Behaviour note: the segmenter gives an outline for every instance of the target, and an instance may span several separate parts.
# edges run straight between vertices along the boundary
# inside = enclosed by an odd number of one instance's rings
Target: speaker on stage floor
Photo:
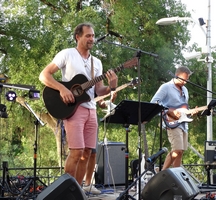
[[[46,188],[38,195],[36,200],[87,200],[87,198],[82,189],[75,179],[75,178],[68,174],[65,174],[55,181],[49,186]]]
[[[191,178],[189,174],[181,167],[176,167],[178,168],[171,168],[161,171],[151,178],[145,186],[142,192],[142,197],[143,199],[162,200],[171,200],[175,199],[174,196],[181,196],[181,200],[189,200],[194,199],[194,198],[199,192],[199,190],[195,183]]]
[[[113,184],[117,185],[121,185],[125,184],[125,150],[126,146],[124,143],[120,142],[108,142],[105,146],[103,142],[99,142],[98,144],[97,155],[97,161],[98,166],[96,170],[95,181],[98,184],[109,185],[113,185]],[[113,181],[112,176],[114,179],[114,184]]]

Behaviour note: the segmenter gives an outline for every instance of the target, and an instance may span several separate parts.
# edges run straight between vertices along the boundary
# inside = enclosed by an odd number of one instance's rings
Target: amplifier
[[[97,184],[110,185],[121,185],[125,184],[125,150],[126,146],[124,143],[120,142],[109,142],[105,145],[102,141],[98,143],[97,156],[98,168],[97,168],[95,176],[95,181]],[[114,178],[114,182],[113,184],[113,180]]]
[[[205,151],[204,160],[206,165],[207,163],[210,167],[210,168],[214,169],[212,168],[216,168],[216,141],[205,141]]]

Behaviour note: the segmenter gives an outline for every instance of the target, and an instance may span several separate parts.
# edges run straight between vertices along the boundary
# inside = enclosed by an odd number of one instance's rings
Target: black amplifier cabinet
[[[205,164],[208,164],[210,168],[215,169],[216,167],[216,141],[205,141],[205,154],[204,158]]]

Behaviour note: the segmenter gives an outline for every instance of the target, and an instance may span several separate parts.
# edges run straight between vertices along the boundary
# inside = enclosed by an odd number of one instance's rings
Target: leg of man
[[[177,150],[172,153],[175,153],[175,158],[173,162],[173,167],[180,167],[182,162],[183,152],[182,150]]]
[[[64,123],[67,136],[68,144],[69,150],[70,148],[70,153],[66,161],[66,172],[71,172],[71,173],[80,185],[81,185],[83,180],[82,180],[86,172],[86,167],[91,153],[91,149],[95,147],[96,145],[97,122],[96,110],[87,109],[80,106],[77,109],[77,110],[73,116],[71,118],[64,120]]]
[[[188,141],[188,134],[182,131],[182,129],[178,128],[175,129],[171,129],[167,130],[168,138],[171,145],[172,151],[167,154],[163,167],[162,171],[163,170],[169,168],[173,163],[173,167],[178,167],[181,165],[182,161],[183,151],[187,149]]]
[[[83,188],[86,192],[94,194],[101,194],[101,191],[94,187],[96,186],[92,185],[92,176],[94,172],[96,161],[96,149],[93,149],[88,164],[86,172],[85,184],[84,184]]]
[[[164,170],[170,167],[173,161],[172,158],[171,152],[170,151],[167,155],[165,160],[163,166],[162,170]]]
[[[92,153],[94,152],[92,152],[89,160],[87,170],[86,172],[85,185],[88,186],[91,184],[92,180],[92,176],[95,168],[96,160],[96,152]]]
[[[68,173],[76,179],[76,176],[77,166],[81,156],[82,156],[83,152],[83,149],[73,149],[75,150],[70,149],[70,150],[65,163],[65,167],[64,168],[66,173]]]
[[[98,142],[98,132],[97,130],[96,143],[96,148],[92,149],[92,150],[89,160],[86,171],[85,180],[85,185],[84,183],[83,188],[86,192],[94,194],[101,194],[101,191],[96,188],[92,183],[92,175],[93,177],[96,161],[97,144]]]
[[[81,185],[87,169],[87,164],[88,164],[92,149],[88,148],[85,148],[83,152],[83,154],[80,160],[79,161],[77,169],[79,169],[76,172],[76,176],[77,182]]]
[[[181,165],[182,157],[182,152],[184,151],[180,150],[175,150],[170,152],[169,152],[166,157],[162,170],[164,170],[168,168],[172,165],[174,166],[172,167],[179,167]]]

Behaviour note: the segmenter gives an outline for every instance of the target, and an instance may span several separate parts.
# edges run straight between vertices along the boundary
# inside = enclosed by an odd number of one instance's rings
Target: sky
[[[208,20],[209,8],[210,8],[210,23],[211,27],[210,31],[211,37],[210,42],[211,40],[211,47],[216,46],[216,14],[215,10],[216,6],[216,0],[186,0],[181,0],[182,3],[186,5],[186,10],[190,12],[193,19],[198,20],[198,18],[203,18],[205,22]],[[191,32],[191,40],[188,45],[189,45],[195,42],[198,43],[198,47],[202,47],[206,45],[206,39],[205,35],[199,26],[197,25],[190,24],[188,27],[188,28]],[[206,31],[206,27],[207,26],[203,25],[204,30]],[[209,1],[210,1],[210,7],[209,5]]]

